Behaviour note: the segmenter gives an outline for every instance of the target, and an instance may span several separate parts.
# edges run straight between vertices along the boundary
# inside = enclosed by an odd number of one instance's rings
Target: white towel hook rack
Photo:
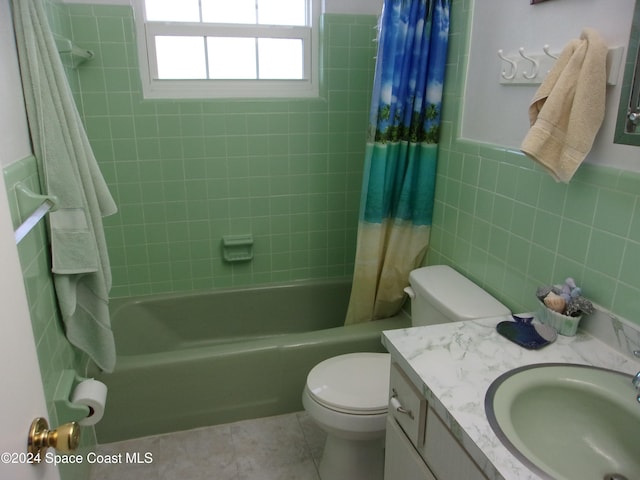
[[[501,70],[501,76],[506,80],[510,80],[514,79],[517,72],[517,63],[509,58],[505,57],[502,48],[497,53],[499,58],[510,65],[510,69],[508,74],[505,70]]]
[[[520,47],[518,51],[520,56],[531,63],[531,69],[530,73],[526,71],[522,71],[522,75],[525,79],[529,80],[533,79],[537,76],[539,68],[539,62],[532,57],[525,54],[524,48]]]
[[[503,85],[540,85],[549,72],[558,58],[558,52],[552,52],[551,48],[548,44],[544,44],[541,51],[532,53],[526,52],[524,47],[520,47],[517,53],[505,54],[503,49],[498,50],[498,56],[502,61],[500,67],[500,75],[499,82]],[[607,56],[607,85],[616,85],[619,75],[620,69],[623,64],[623,59],[624,47],[619,46],[615,47],[610,47]],[[503,64],[508,63],[508,68]]]
[[[558,56],[554,55],[550,52],[550,46],[549,44],[545,44],[543,47],[543,52],[548,56],[555,60],[558,59]]]

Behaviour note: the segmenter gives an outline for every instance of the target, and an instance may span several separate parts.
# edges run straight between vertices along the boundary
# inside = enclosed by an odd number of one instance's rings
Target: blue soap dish
[[[513,321],[506,320],[499,323],[496,327],[498,333],[513,342],[527,349],[539,349],[555,341],[557,337],[557,332],[552,326],[532,322],[533,317],[520,317],[516,315],[512,315]]]

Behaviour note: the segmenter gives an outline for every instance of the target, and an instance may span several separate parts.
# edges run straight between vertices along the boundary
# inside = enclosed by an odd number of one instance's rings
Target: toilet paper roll
[[[83,426],[87,426],[94,425],[102,419],[104,412],[106,402],[107,388],[105,384],[99,381],[93,379],[89,379],[81,382],[77,385],[72,395],[71,402],[78,405],[85,405],[89,407],[89,413],[87,417],[77,422]]]

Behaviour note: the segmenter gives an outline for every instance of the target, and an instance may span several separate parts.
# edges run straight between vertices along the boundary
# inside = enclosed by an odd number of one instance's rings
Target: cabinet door
[[[451,432],[432,408],[428,408],[426,425],[425,444],[420,450],[429,467],[439,479],[444,480],[454,479],[477,480],[486,480],[486,477],[454,437]]]
[[[424,433],[426,410],[426,400],[412,383],[396,362],[392,362],[390,380],[390,392],[389,415],[393,417],[407,435],[409,439],[417,448],[421,447],[424,441]],[[398,402],[397,404],[404,412],[398,411],[393,401]]]
[[[385,461],[384,480],[436,480],[422,459],[395,420],[388,415],[387,421],[385,453]]]

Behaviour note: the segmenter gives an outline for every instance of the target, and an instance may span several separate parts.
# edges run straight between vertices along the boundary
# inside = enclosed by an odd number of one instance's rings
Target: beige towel
[[[606,76],[606,59],[608,48],[597,32],[591,29],[584,29],[579,39],[574,39],[568,43],[532,99],[529,109],[530,129],[521,146],[522,151],[546,168],[556,181],[568,183],[579,166],[591,149],[595,137],[603,121],[605,110]]]

